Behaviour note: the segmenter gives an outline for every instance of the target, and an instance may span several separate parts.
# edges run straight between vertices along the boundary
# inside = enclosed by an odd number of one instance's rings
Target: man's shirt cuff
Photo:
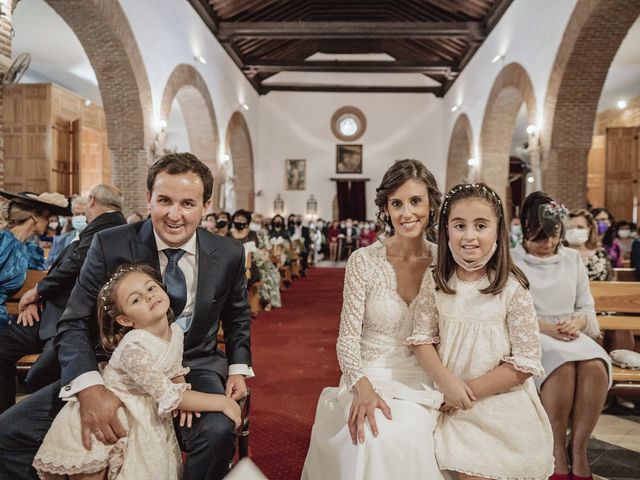
[[[90,371],[82,374],[77,377],[68,384],[63,386],[60,391],[59,396],[62,399],[66,401],[75,401],[77,393],[89,387],[96,385],[104,385],[104,381],[101,375],[98,371]]]
[[[242,375],[246,378],[251,378],[255,377],[252,367],[245,364],[235,364],[229,366],[228,371],[228,375]]]

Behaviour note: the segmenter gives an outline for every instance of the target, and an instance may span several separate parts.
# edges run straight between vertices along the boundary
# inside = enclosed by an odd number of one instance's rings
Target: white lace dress
[[[355,251],[350,257],[346,267],[343,304],[337,350],[340,367],[343,373],[339,387],[325,388],[319,399],[309,447],[302,474],[303,479],[362,480],[417,479],[437,480],[442,478],[435,460],[433,445],[433,434],[443,396],[431,388],[432,381],[421,368],[404,342],[411,330],[414,317],[423,315],[425,291],[432,289],[432,278],[427,269],[418,296],[408,306],[397,293],[396,275],[392,265],[387,261],[384,243],[378,241],[372,245]],[[380,436],[374,438],[367,422],[364,444],[352,445],[347,423],[352,398],[351,387],[363,376],[367,377],[391,409],[392,420],[386,419],[378,408],[375,413]],[[430,245],[434,257],[436,246]]]
[[[512,364],[516,370],[540,376],[544,374],[540,360],[539,331],[531,295],[512,276],[500,295],[484,294],[478,291],[490,285],[486,275],[476,282],[461,282],[454,274],[449,282],[457,294],[425,291],[425,315],[417,316],[413,332],[407,340],[409,344],[439,343],[438,352],[445,367],[462,379],[478,378],[505,362]],[[553,441],[551,427],[546,413],[540,401],[533,382],[530,377],[524,384],[513,388],[508,392],[487,397],[476,402],[471,410],[457,412],[454,416],[442,415],[435,432],[435,448],[437,461],[441,469],[492,479],[546,480],[553,472],[554,461],[552,451]]]
[[[83,446],[81,436],[79,402],[68,402],[56,417],[35,457],[33,465],[42,479],[63,479],[67,475],[96,472],[108,468],[108,479],[128,480],[151,479],[171,480],[181,478],[181,455],[174,430],[171,411],[176,408],[189,384],[173,384],[170,379],[188,373],[189,369],[182,366],[184,336],[180,327],[174,322],[171,326],[172,338],[168,342],[142,329],[132,330],[125,335],[102,372],[105,384],[124,403],[124,409],[118,409],[118,415],[129,433],[112,446],[99,442],[91,433],[92,447],[88,452]]]

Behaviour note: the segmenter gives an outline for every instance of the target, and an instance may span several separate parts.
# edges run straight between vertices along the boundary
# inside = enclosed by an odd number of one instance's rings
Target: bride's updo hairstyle
[[[375,204],[378,208],[376,215],[376,225],[379,232],[384,232],[387,225],[391,228],[392,236],[395,232],[391,221],[386,214],[384,209],[387,205],[389,195],[398,189],[406,182],[411,179],[419,181],[425,184],[427,188],[430,210],[428,223],[426,229],[426,235],[429,240],[435,241],[436,237],[436,230],[435,226],[438,220],[438,214],[441,202],[442,195],[438,188],[435,178],[422,162],[414,159],[406,159],[397,161],[388,169],[384,175],[380,185],[376,190]]]

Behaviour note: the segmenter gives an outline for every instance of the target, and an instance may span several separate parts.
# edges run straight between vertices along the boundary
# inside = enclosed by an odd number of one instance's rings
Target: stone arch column
[[[232,115],[227,128],[225,141],[226,149],[230,156],[233,163],[234,188],[235,198],[235,207],[253,211],[255,196],[253,157],[251,139],[247,123],[244,117],[240,112],[236,111]]]
[[[143,61],[134,36],[126,16],[117,0],[45,0],[49,5],[60,15],[75,33],[87,55],[97,78],[106,118],[108,144],[111,154],[113,184],[122,190],[125,196],[124,211],[146,211],[145,189],[147,169],[150,161],[149,148],[153,140],[153,111],[151,91]]]
[[[598,101],[612,61],[628,31],[640,14],[640,2],[622,2],[614,0],[580,0],[576,5],[563,36],[550,77],[545,100],[543,134],[543,184],[546,192],[575,209],[587,205],[587,157],[591,146]]]
[[[529,76],[523,67],[517,63],[511,63],[503,68],[495,80],[488,99],[484,114],[480,139],[481,143],[481,156],[480,179],[495,189],[505,199],[508,186],[509,157],[515,125],[519,110],[524,102],[526,107],[529,124],[536,125],[536,102],[532,83]]]
[[[161,106],[161,119],[168,120],[173,100],[177,99],[183,114],[187,130],[191,152],[209,166],[217,184],[219,180],[220,166],[218,160],[219,136],[214,108],[209,91],[203,78],[193,66],[185,64],[181,64],[175,67],[168,80],[164,90]],[[218,205],[218,189],[214,188],[212,206]],[[160,145],[163,146],[167,137],[160,139]]]
[[[468,161],[472,156],[472,149],[473,141],[471,125],[468,116],[464,113],[459,116],[454,125],[450,139],[445,188],[445,193],[452,187],[469,179],[469,168]]]

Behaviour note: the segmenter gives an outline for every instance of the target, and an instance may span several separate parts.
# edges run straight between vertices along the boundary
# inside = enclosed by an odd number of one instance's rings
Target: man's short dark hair
[[[165,155],[156,161],[149,169],[147,179],[147,192],[152,193],[156,177],[160,172],[166,172],[171,175],[181,174],[183,173],[192,172],[199,176],[203,184],[204,191],[203,194],[203,203],[205,203],[211,198],[214,180],[210,168],[191,153],[184,152],[182,153],[172,153]]]

